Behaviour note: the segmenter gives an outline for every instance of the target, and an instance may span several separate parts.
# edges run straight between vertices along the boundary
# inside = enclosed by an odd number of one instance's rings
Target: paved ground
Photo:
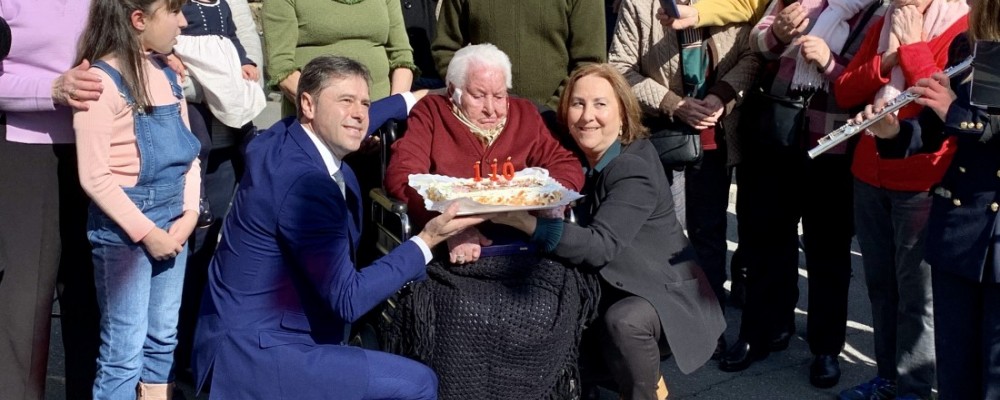
[[[680,373],[673,361],[668,359],[661,367],[670,391],[670,400],[699,399],[786,399],[790,400],[807,399],[833,399],[839,391],[871,378],[875,373],[872,339],[871,312],[864,286],[860,254],[855,243],[852,258],[852,265],[855,273],[851,281],[847,343],[840,357],[843,375],[840,385],[830,389],[817,389],[808,384],[808,368],[811,358],[805,338],[806,317],[808,310],[806,285],[808,277],[804,269],[800,269],[800,293],[796,324],[798,331],[788,350],[773,354],[768,358],[739,373],[726,373],[719,370],[716,362],[711,361],[699,370],[689,375]],[[57,319],[53,323],[53,349],[49,369],[47,400],[64,400],[62,352]],[[728,328],[725,335],[731,344],[736,338],[741,310],[729,307],[727,311]],[[729,255],[736,248],[735,212],[731,204],[730,208]],[[258,120],[260,126],[267,126],[278,118],[273,101],[267,110]],[[194,397],[189,384],[180,385],[190,399],[207,399],[207,396]],[[617,396],[608,391],[601,400],[616,400]],[[800,265],[804,265],[804,257],[800,257]]]

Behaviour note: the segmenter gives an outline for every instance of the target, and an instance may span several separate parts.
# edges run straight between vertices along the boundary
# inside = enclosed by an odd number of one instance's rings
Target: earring
[[[618,132],[618,136],[623,136],[623,126],[620,126]]]

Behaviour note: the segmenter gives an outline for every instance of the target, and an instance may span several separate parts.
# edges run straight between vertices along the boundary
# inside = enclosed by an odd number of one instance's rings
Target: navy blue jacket
[[[418,246],[410,241],[366,268],[358,270],[354,261],[362,224],[362,194],[353,172],[343,163],[347,200],[331,177],[316,147],[298,121],[291,117],[279,122],[248,144],[246,170],[223,228],[223,237],[208,270],[208,281],[196,332],[193,363],[199,390],[211,376],[211,399],[360,399],[368,383],[367,369],[355,367],[366,363],[362,349],[344,345],[349,324],[387,298],[407,282],[426,278],[424,257]],[[405,106],[386,112],[385,105],[403,103],[397,95],[398,103],[381,101],[371,108],[372,120],[384,120],[386,115],[405,115]]]

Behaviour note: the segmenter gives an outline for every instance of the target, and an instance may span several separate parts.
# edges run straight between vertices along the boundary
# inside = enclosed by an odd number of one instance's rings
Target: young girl
[[[197,219],[200,176],[199,165],[195,160],[200,145],[187,126],[187,117],[177,75],[163,63],[157,54],[169,53],[186,22],[180,10],[184,0],[93,0],[78,60],[94,60],[92,71],[101,77],[105,89],[98,100],[89,104],[89,110],[74,114],[81,185],[93,201],[88,214],[88,236],[93,246],[96,285],[101,316],[101,345],[93,394],[96,399],[146,399],[170,399],[172,392],[173,353],[176,343],[176,329],[186,258],[184,245]]]

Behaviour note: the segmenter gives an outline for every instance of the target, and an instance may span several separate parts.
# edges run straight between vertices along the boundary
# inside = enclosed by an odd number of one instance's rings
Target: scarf
[[[831,56],[841,53],[850,34],[851,28],[848,21],[862,10],[871,4],[873,0],[801,0],[800,3],[805,10],[810,21],[816,21],[807,34],[822,38],[830,48]],[[797,60],[794,75],[791,86],[792,90],[808,90],[827,89],[828,81],[824,74],[802,56],[799,46],[791,46],[785,54],[794,54]]]
[[[923,13],[923,31],[925,35],[924,41],[929,41],[941,35],[970,10],[965,0],[933,0]],[[876,95],[876,99],[880,98],[889,101],[901,94],[906,88],[906,81],[901,67],[897,65],[892,68],[889,83],[883,86]],[[887,11],[880,37],[878,48],[878,54],[884,54],[889,48],[891,37],[891,18],[897,7],[893,4]]]
[[[470,129],[471,132],[487,147],[493,143],[505,127],[507,120],[506,116],[500,120],[496,127],[489,129],[481,128],[477,126],[462,113],[458,106],[453,104],[452,111],[456,118]]]
[[[677,32],[680,51],[681,70],[685,96],[701,99],[707,94],[707,74],[709,66],[708,52],[706,48],[707,44],[704,40],[705,28],[694,27],[682,30]],[[677,4],[687,4],[686,0],[680,0]],[[698,3],[694,0],[690,4]]]

